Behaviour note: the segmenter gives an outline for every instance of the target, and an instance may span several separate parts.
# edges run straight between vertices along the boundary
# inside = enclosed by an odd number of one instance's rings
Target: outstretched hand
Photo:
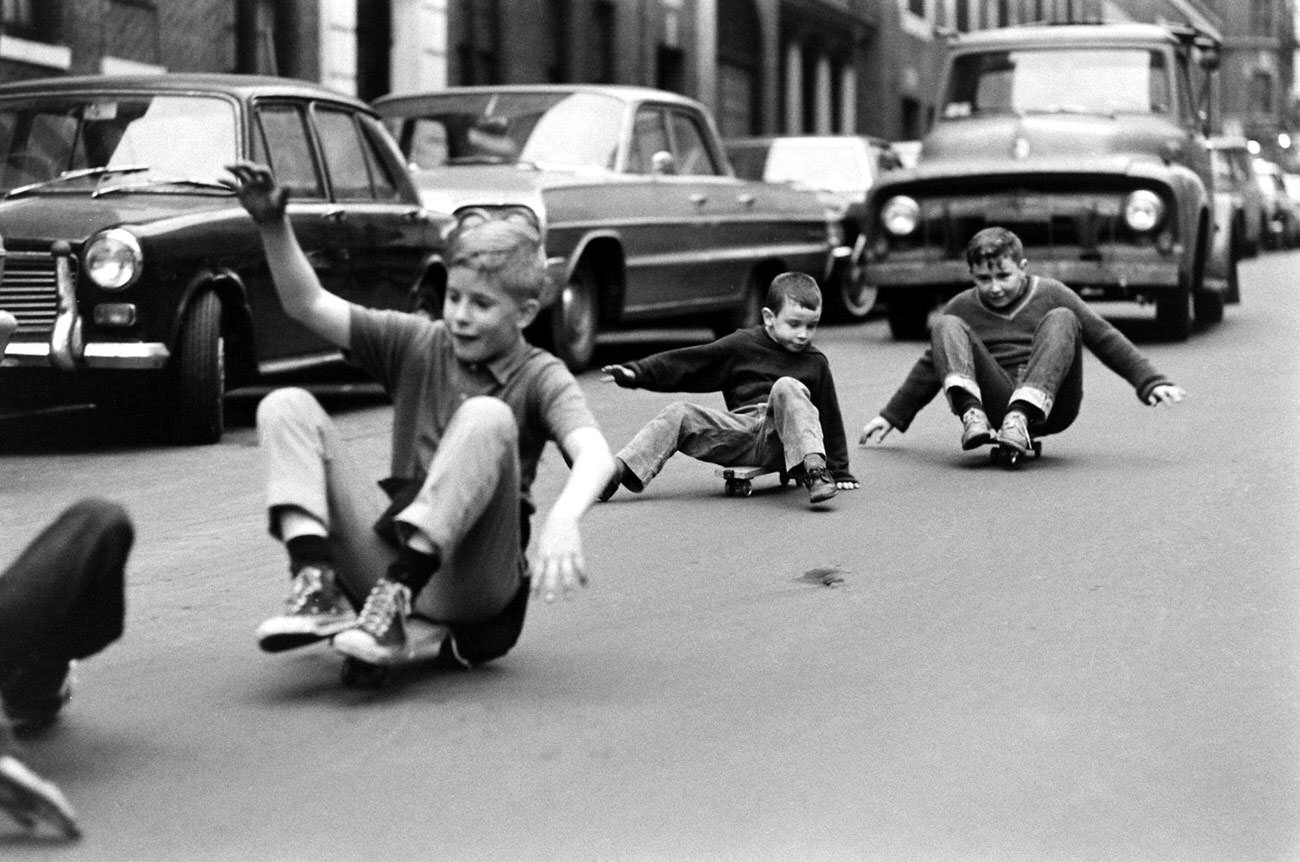
[[[248,161],[243,161],[225,167],[237,179],[234,188],[241,203],[256,223],[260,225],[274,224],[284,219],[288,198],[288,189],[277,184],[270,169],[264,165]]]
[[[877,443],[882,443],[894,427],[887,419],[878,415],[867,423],[864,427],[858,441],[860,446],[865,446],[874,438]]]
[[[531,592],[533,598],[542,598],[548,603],[553,601],[558,593],[565,598],[571,598],[576,586],[586,587],[588,582],[578,527],[576,520],[558,516],[554,511],[546,523],[539,540],[536,573],[532,579]]]
[[[1180,387],[1172,384],[1162,384],[1153,388],[1147,399],[1148,406],[1171,406],[1180,402],[1186,397],[1186,391]]]
[[[600,369],[602,374],[601,380],[604,382],[612,382],[624,388],[631,388],[635,386],[636,380],[636,375],[634,371],[623,365],[617,364],[604,366]]]

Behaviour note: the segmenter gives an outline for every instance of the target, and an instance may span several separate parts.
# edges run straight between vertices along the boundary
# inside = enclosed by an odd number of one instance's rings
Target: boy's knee
[[[1045,314],[1039,324],[1039,329],[1049,328],[1058,332],[1068,332],[1076,334],[1081,331],[1081,324],[1077,316],[1072,310],[1062,307],[1052,309]]]
[[[302,415],[307,412],[320,410],[319,403],[307,390],[297,387],[286,387],[274,390],[261,399],[256,410],[256,423],[259,428],[280,421],[287,417]]]
[[[795,378],[786,376],[777,379],[773,385],[771,391],[772,397],[787,397],[793,395],[807,394],[807,389],[804,384]]]
[[[499,435],[512,441],[517,438],[518,428],[513,411],[503,400],[490,396],[473,396],[462,403],[456,412],[456,419],[469,422],[477,433]]]

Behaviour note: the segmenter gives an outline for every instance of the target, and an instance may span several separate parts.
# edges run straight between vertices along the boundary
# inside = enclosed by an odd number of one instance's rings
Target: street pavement
[[[90,493],[122,500],[138,524],[124,639],[78,666],[76,692],[62,723],[21,750],[32,766],[61,785],[80,813],[85,839],[65,846],[0,822],[0,855],[15,860],[891,860],[1149,860],[1227,862],[1300,858],[1300,601],[1300,405],[1300,252],[1243,262],[1243,302],[1220,324],[1178,345],[1152,338],[1149,309],[1105,306],[1163,370],[1191,393],[1177,409],[1144,409],[1126,384],[1089,356],[1083,416],[1066,434],[1045,439],[1043,457],[1011,471],[958,448],[959,425],[936,401],[907,433],[851,453],[863,489],[842,493],[826,511],[809,510],[804,493],[761,478],[751,499],[725,498],[711,467],[678,457],[641,496],[622,491],[583,522],[592,585],[569,602],[533,603],[520,645],[501,661],[471,672],[407,671],[378,692],[341,687],[338,658],[322,647],[268,657],[252,641],[255,624],[277,608],[288,580],[282,550],[266,535],[250,393],[231,398],[239,423],[217,447],[173,448],[101,442],[89,410],[0,424],[0,559],[6,561],[69,501]],[[819,333],[836,374],[850,440],[886,400],[922,347],[890,340],[883,321]],[[347,439],[385,474],[387,410],[370,386],[346,386],[327,393]],[[581,379],[615,449],[673,396],[617,389],[590,372]],[[605,362],[691,341],[623,338],[600,349]],[[535,488],[544,511],[564,480],[563,460],[549,452]]]

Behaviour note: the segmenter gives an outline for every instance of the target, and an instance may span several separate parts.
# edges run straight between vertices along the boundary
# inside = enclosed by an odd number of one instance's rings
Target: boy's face
[[[468,363],[486,363],[505,353],[522,337],[522,330],[533,320],[538,310],[538,301],[530,299],[521,303],[496,284],[492,276],[462,267],[453,267],[449,274],[442,315],[452,335],[454,352],[457,358]]]
[[[762,316],[767,334],[786,350],[797,353],[807,350],[811,343],[821,317],[821,308],[810,309],[793,302],[786,302],[779,312],[774,313],[768,308],[762,308]]]
[[[987,305],[993,308],[1004,308],[1015,302],[1023,294],[1027,281],[1025,270],[1027,260],[1017,261],[1007,255],[994,259],[980,260],[970,266],[970,272],[981,300]]]

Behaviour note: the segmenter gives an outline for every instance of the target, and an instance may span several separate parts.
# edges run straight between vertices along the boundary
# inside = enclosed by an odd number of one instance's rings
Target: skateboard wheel
[[[1042,449],[1042,445],[1040,441],[1034,441],[1032,445],[1032,449],[1035,457],[1041,457]]]
[[[786,470],[782,469],[779,473],[779,477],[780,485],[784,487],[789,484],[791,478],[789,474]]]
[[[724,491],[725,496],[730,497],[737,495],[737,490],[733,480],[726,480]]]
[[[379,688],[386,682],[388,674],[387,668],[369,664],[351,657],[344,658],[341,673],[341,681],[344,686],[350,688]]]
[[[744,480],[740,483],[739,492],[742,497],[750,497],[752,493],[752,483],[748,480]]]

